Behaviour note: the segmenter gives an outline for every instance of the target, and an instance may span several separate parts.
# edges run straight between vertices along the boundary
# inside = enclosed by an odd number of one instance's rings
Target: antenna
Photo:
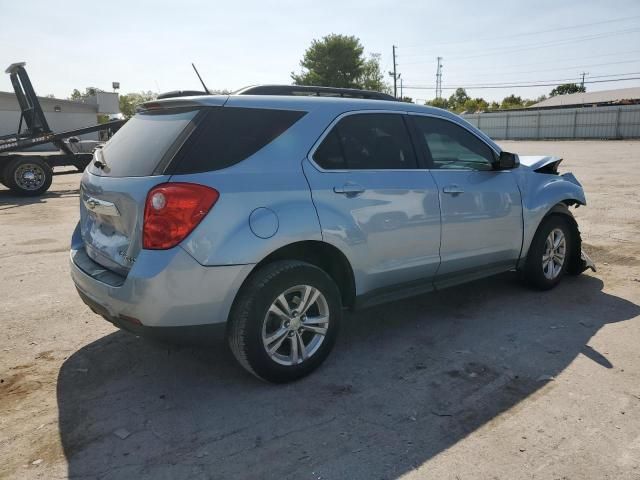
[[[198,71],[194,63],[192,63],[192,66],[202,85],[204,89],[206,94],[210,94],[210,93]]]

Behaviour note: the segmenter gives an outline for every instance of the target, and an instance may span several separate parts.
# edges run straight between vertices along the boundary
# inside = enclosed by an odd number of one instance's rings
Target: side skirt
[[[356,296],[354,304],[353,310],[360,310],[381,304],[428,293],[434,291],[438,291],[450,287],[514,270],[515,266],[511,261],[507,264],[502,264],[485,269],[467,272],[446,278],[439,279],[435,281],[422,279],[382,288],[376,289],[361,295]]]

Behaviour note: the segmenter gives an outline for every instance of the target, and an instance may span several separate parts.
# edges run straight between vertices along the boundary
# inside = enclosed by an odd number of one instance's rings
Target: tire
[[[8,184],[6,180],[6,173],[8,170],[8,162],[5,166],[0,163],[0,184],[4,185],[5,187],[9,188]],[[1,161],[1,156],[0,159]]]
[[[240,291],[231,311],[227,335],[229,345],[238,362],[248,371],[263,380],[275,383],[290,382],[306,376],[321,365],[334,346],[342,316],[342,309],[340,293],[334,281],[322,270],[313,265],[301,261],[285,260],[268,264],[252,274]],[[309,300],[315,298],[315,291],[320,293],[313,302],[309,302],[308,311],[295,311],[303,301],[307,292]],[[272,355],[268,352],[265,343],[272,349]],[[303,351],[308,355],[305,359]]]
[[[562,215],[557,214],[546,217],[541,223],[531,243],[523,272],[524,278],[532,287],[542,290],[548,290],[554,287],[559,283],[566,272],[572,258],[576,253],[572,251],[575,245],[574,238],[575,233],[568,220]],[[554,241],[558,243],[556,248],[550,248],[551,236],[552,232]]]
[[[17,157],[8,164],[5,171],[5,176],[4,180],[9,188],[16,194],[22,196],[36,196],[40,195],[48,190],[52,182],[53,171],[49,165],[38,157]]]

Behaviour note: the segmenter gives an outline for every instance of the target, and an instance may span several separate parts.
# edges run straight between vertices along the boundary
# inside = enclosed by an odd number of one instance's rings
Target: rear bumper
[[[134,266],[125,278],[107,272],[87,256],[82,247],[70,251],[70,264],[71,276],[82,299],[94,311],[121,328],[144,334],[148,328],[189,327],[225,324],[236,293],[254,265],[241,265],[206,267],[201,265],[180,247],[164,251],[141,251]]]

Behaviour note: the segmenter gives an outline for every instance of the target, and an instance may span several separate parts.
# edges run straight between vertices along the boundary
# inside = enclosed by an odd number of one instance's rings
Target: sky
[[[157,1],[72,1],[0,0],[0,55],[2,71],[11,63],[25,61],[37,94],[67,98],[75,88],[96,87],[111,91],[111,81],[120,81],[121,93],[201,88],[190,64],[194,61],[209,88],[235,90],[248,85],[291,82],[290,73],[300,71],[299,62],[312,40],[333,33],[358,36],[367,54],[379,53],[385,73],[392,69],[392,45],[397,45],[397,65],[405,88],[403,93],[421,102],[435,97],[436,56],[443,56],[443,96],[449,96],[457,86],[465,87],[469,95],[497,101],[512,93],[530,99],[548,93],[554,86],[482,88],[472,87],[500,84],[563,83],[578,81],[580,72],[588,72],[585,82],[624,78],[640,77],[640,0],[493,1],[457,0],[433,2],[428,0],[388,1],[266,1],[245,0],[233,2]],[[640,86],[640,79],[607,83],[586,83],[587,91]],[[13,91],[7,75],[0,74],[0,91]]]

